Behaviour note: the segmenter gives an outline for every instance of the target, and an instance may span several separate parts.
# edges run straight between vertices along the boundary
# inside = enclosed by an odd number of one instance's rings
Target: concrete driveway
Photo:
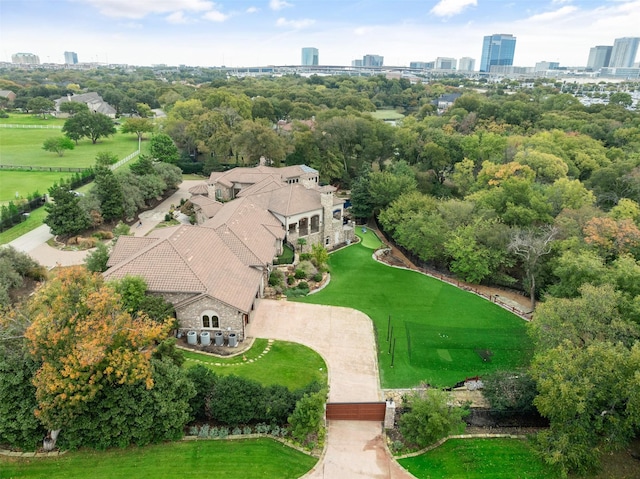
[[[372,402],[384,400],[380,388],[375,342],[372,321],[364,314],[354,309],[270,300],[260,300],[248,329],[248,336],[285,340],[304,344],[321,354],[327,364],[329,376],[329,402]],[[349,479],[353,478],[408,479],[415,477],[399,467],[390,456],[385,446],[381,423],[369,421],[329,421],[325,453],[314,469],[303,477],[307,479]]]

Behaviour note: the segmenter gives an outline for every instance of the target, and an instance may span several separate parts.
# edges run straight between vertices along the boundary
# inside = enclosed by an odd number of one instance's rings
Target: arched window
[[[217,313],[213,311],[204,311],[201,316],[202,324],[202,328],[208,329],[215,328],[219,328],[219,317]]]

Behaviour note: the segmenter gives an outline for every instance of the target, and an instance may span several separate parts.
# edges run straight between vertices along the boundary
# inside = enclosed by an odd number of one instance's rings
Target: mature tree
[[[79,198],[65,186],[59,186],[55,185],[49,189],[49,195],[53,201],[46,204],[44,209],[48,212],[45,222],[50,228],[52,234],[56,235],[67,236],[79,233],[88,228],[91,224],[91,220],[86,212],[79,206]]]
[[[276,116],[274,108],[270,100],[263,97],[258,97],[253,100],[252,107],[251,111],[253,119],[263,118],[268,120],[272,122],[276,122]]]
[[[425,447],[450,434],[463,431],[465,426],[462,420],[469,412],[465,409],[451,405],[451,401],[449,393],[431,387],[422,393],[412,392],[408,398],[408,404],[409,412],[405,412],[400,419],[400,430],[406,440],[421,447]]]
[[[368,191],[371,205],[375,214],[386,207],[401,195],[415,190],[417,184],[413,172],[404,161],[395,164],[393,171],[373,172],[369,175],[368,183]]]
[[[62,157],[65,150],[70,150],[74,149],[75,145],[73,141],[69,137],[65,136],[58,137],[52,137],[45,140],[42,147],[46,151],[53,152],[58,154],[58,156]]]
[[[12,303],[21,300],[20,290],[31,281],[40,281],[46,277],[46,269],[41,266],[26,253],[17,250],[11,246],[0,248],[0,310],[9,307]],[[25,291],[30,291],[32,288],[26,288]]]
[[[43,119],[46,119],[46,114],[54,109],[55,105],[54,101],[41,96],[37,96],[32,98],[28,101],[26,106],[27,110],[31,111],[37,114],[41,114]]]
[[[525,283],[528,287],[529,291],[531,312],[535,309],[536,285],[536,277],[541,266],[542,257],[551,253],[553,242],[557,235],[559,229],[550,226],[534,229],[521,229],[515,230],[508,246],[509,251],[519,257],[525,272]]]
[[[112,221],[122,219],[123,213],[123,202],[124,198],[120,183],[117,178],[109,167],[99,166],[94,167],[95,175],[94,185],[92,191],[98,198],[100,202],[100,207],[102,218],[106,221]]]
[[[231,143],[234,149],[244,158],[245,162],[251,165],[258,164],[260,158],[264,156],[269,162],[279,166],[284,159],[287,152],[287,146],[285,140],[276,133],[266,122],[246,120],[240,124],[238,133],[233,136]]]
[[[137,136],[139,141],[141,141],[144,133],[152,132],[154,130],[154,126],[153,122],[149,119],[145,117],[131,117],[126,119],[121,128],[121,133],[135,133]]]
[[[74,101],[67,101],[61,103],[59,107],[60,112],[67,113],[71,116],[81,112],[88,112],[89,109],[86,103]]]
[[[105,115],[100,113],[84,112],[80,112],[73,117],[66,120],[62,130],[70,139],[77,141],[84,137],[90,138],[93,144],[97,143],[98,139],[102,137],[107,137],[117,132],[112,119]]]
[[[29,306],[32,323],[26,332],[31,353],[41,365],[33,379],[38,403],[37,416],[48,429],[57,430],[71,425],[76,417],[105,390],[141,383],[147,389],[153,388],[154,382],[150,360],[154,345],[166,337],[170,325],[155,322],[144,315],[138,315],[135,319],[121,308],[118,296],[113,289],[105,284],[101,275],[89,273],[82,267],[74,267],[62,271],[33,297]]]
[[[149,148],[152,158],[169,163],[176,163],[179,159],[179,153],[177,148],[172,139],[166,134],[160,133],[155,135],[151,138]]]
[[[536,395],[536,385],[530,375],[527,371],[517,371],[497,370],[483,377],[483,395],[489,400],[492,410],[502,414],[519,414],[532,412],[535,406],[533,402]]]
[[[32,412],[37,406],[34,387],[30,381],[40,365],[29,355],[24,338],[24,332],[29,324],[28,316],[20,308],[0,313],[0,443],[9,445],[30,451],[35,450],[39,447],[39,443],[46,432]]]

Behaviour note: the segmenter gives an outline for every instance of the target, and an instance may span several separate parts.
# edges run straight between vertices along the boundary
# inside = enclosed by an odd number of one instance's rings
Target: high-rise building
[[[70,52],[66,51],[64,52],[65,64],[77,64],[78,62],[77,52]]]
[[[383,56],[377,55],[368,54],[363,56],[362,65],[365,67],[382,67],[383,65]]]
[[[465,72],[471,72],[475,70],[475,59],[468,57],[461,57],[458,63],[458,71]]]
[[[427,66],[429,62],[419,62],[415,61],[417,62],[410,62],[410,68],[413,69],[425,69],[430,68]],[[432,64],[434,63],[432,62],[431,62]]]
[[[615,38],[611,53],[611,57],[608,66],[614,68],[618,67],[625,68],[633,67],[640,42],[640,38],[636,37]]]
[[[310,47],[302,48],[301,65],[306,66],[315,66],[319,65],[319,52],[317,48]]]
[[[492,66],[512,66],[513,64],[516,42],[516,37],[510,34],[493,34],[495,35],[485,36],[483,40],[483,46],[480,67],[480,72],[489,72]]]
[[[355,59],[351,61],[351,66],[356,67],[362,67],[363,65],[363,60],[361,59]]]
[[[595,71],[609,66],[612,50],[613,47],[608,45],[602,45],[598,46],[595,46],[590,49],[587,65],[587,68]]]
[[[38,56],[34,54],[30,53],[17,53],[12,55],[12,63],[21,64],[40,64],[40,60]]]
[[[455,70],[457,66],[457,61],[455,58],[441,57],[437,57],[436,60],[435,69],[442,70]]]

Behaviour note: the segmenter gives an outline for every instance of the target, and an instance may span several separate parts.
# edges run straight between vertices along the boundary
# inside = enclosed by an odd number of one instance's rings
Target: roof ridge
[[[229,225],[225,223],[219,228],[223,227],[231,233],[240,245],[250,253],[253,257],[255,261],[255,265],[263,265],[258,255],[245,243]],[[223,236],[219,235],[217,229],[214,229],[216,233],[225,244],[240,261],[244,263],[241,257],[228,245]]]

